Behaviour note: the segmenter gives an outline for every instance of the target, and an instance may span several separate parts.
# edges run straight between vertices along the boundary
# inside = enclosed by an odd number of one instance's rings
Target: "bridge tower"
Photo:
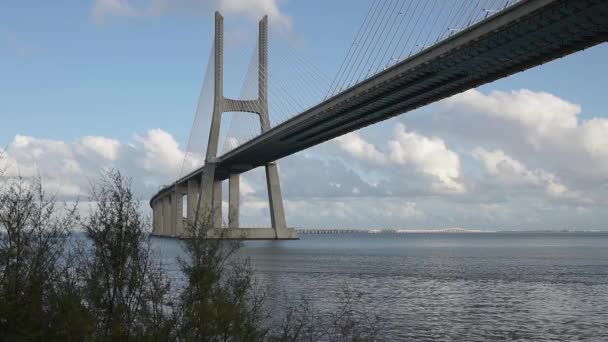
[[[214,103],[205,163],[200,184],[200,193],[197,211],[201,213],[212,213],[214,225],[216,229],[222,228],[222,180],[216,180],[216,162],[222,114],[226,112],[248,112],[259,116],[261,133],[267,132],[270,128],[268,105],[268,19],[266,15],[259,23],[259,32],[258,55],[259,59],[258,98],[253,100],[237,100],[224,97],[223,89],[224,53],[223,30],[223,17],[219,12],[215,12],[214,87]],[[266,175],[271,223],[275,239],[289,238],[290,234],[286,224],[277,166],[276,162],[270,162],[264,166]],[[239,229],[239,173],[231,173],[229,177],[229,229]],[[254,231],[254,229],[249,229],[245,231]]]

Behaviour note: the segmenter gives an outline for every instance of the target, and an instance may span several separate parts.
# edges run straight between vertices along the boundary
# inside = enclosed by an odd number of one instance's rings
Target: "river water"
[[[478,341],[501,340],[542,341],[608,341],[608,233],[474,233],[396,234],[369,234],[303,235],[299,241],[247,241],[239,254],[249,257],[259,279],[279,311],[304,297],[323,310],[334,305],[344,286],[361,291],[366,309],[379,313],[383,321],[382,340],[445,341]],[[155,239],[154,243],[160,249],[168,269],[178,274],[175,259],[181,252],[178,242],[170,239]]]

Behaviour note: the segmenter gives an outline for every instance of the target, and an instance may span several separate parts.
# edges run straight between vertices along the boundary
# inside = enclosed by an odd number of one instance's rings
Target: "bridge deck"
[[[467,90],[550,61],[608,40],[608,0],[524,0],[383,71],[365,80],[313,107],[229,152],[217,159],[216,177],[222,180],[228,178],[230,173],[241,173],[358,129],[437,101]],[[201,173],[202,168],[182,178],[178,183]]]
[[[218,177],[225,179],[229,173],[246,171],[347,133],[450,96],[608,40],[608,2],[604,0],[530,0],[521,2],[415,55],[319,104],[218,158]]]

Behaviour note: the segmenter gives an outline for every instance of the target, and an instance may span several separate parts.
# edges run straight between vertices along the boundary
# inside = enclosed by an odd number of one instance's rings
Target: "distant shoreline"
[[[310,235],[311,234],[454,234],[489,233],[608,233],[608,230],[524,230],[478,230],[459,228],[429,229],[327,229],[309,228],[307,229],[301,228],[296,230],[298,234]]]

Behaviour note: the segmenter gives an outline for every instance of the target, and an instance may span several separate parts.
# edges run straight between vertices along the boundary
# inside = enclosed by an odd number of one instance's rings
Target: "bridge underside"
[[[598,44],[608,40],[608,2],[600,0],[552,0],[540,1],[530,0],[521,2],[401,62],[371,78],[354,86],[268,131],[219,158],[216,172],[219,179],[226,179],[230,173],[243,172],[350,132],[476,87]]]

